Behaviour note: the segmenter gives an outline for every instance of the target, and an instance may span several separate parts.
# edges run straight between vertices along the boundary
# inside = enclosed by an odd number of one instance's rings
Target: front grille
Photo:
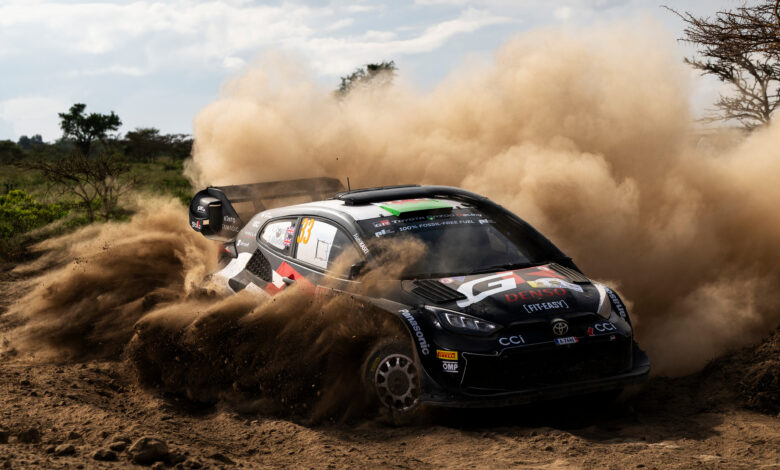
[[[246,266],[246,270],[267,282],[271,282],[272,278],[272,269],[269,262],[259,249],[253,253]]]
[[[548,266],[555,271],[569,278],[572,282],[577,283],[590,283],[590,280],[580,272],[573,269],[562,266],[556,263],[552,263]]]
[[[465,295],[457,291],[446,286],[439,281],[429,280],[417,280],[413,282],[416,287],[412,289],[412,293],[423,297],[436,303],[442,303],[459,300],[466,299]]]
[[[462,385],[474,392],[493,390],[510,391],[608,377],[631,369],[631,340],[619,337],[613,341],[588,342],[576,344],[571,347],[563,346],[551,346],[533,350],[525,348],[507,352],[500,356],[483,356],[464,352],[463,356],[467,360]]]

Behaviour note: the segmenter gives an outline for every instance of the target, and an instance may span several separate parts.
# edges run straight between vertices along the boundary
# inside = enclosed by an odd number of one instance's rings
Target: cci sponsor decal
[[[599,333],[605,333],[615,331],[617,330],[616,326],[610,322],[601,322],[603,323],[598,323],[588,328],[588,332],[589,336],[593,336]]]
[[[444,372],[451,373],[458,373],[458,362],[444,361],[442,364]]]
[[[553,310],[561,310],[570,308],[564,299],[557,301],[541,302],[537,303],[523,305],[523,306],[527,313],[533,313],[542,311]]]
[[[399,311],[409,324],[414,332],[417,341],[420,347],[421,354],[427,356],[429,353],[429,348],[430,346],[427,342],[422,331],[417,322],[408,310],[404,309]]]
[[[441,350],[437,349],[437,358],[440,359],[446,360],[457,361],[458,359],[458,353],[457,351],[453,351]]]
[[[525,344],[524,338],[520,335],[512,335],[514,336],[502,337],[498,339],[499,345],[505,346]]]
[[[572,337],[556,338],[555,337],[555,341],[556,345],[561,345],[574,344],[578,342],[578,340],[576,337],[570,336]]]
[[[624,305],[616,293],[606,286],[605,289],[611,301],[621,318],[625,319],[627,318],[626,309]]]

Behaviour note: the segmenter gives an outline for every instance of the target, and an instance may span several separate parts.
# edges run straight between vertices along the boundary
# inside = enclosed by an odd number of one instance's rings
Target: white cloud
[[[351,69],[358,65],[371,61],[394,58],[405,55],[428,53],[441,47],[455,35],[470,33],[487,26],[517,21],[508,17],[493,15],[484,10],[466,9],[456,18],[431,25],[415,36],[399,39],[391,32],[371,31],[359,37],[333,37],[313,38],[299,45],[299,49],[309,53],[315,68],[321,73],[335,75]]]
[[[66,74],[69,77],[89,76],[110,75],[120,75],[138,77],[146,75],[147,71],[139,67],[135,67],[116,65],[91,69],[75,70],[71,71]]]
[[[227,69],[234,70],[238,69],[242,67],[246,64],[245,60],[239,57],[232,56],[230,57],[225,57],[222,63],[223,67]]]
[[[566,6],[561,6],[563,7],[559,7],[554,10],[554,15],[557,19],[562,20],[566,20],[570,18],[572,14],[572,10],[570,7]]]
[[[10,99],[0,102],[0,120],[10,123],[14,140],[23,135],[41,134],[46,141],[58,138],[60,134],[58,113],[67,111],[70,105],[59,99],[42,96],[29,96]]]

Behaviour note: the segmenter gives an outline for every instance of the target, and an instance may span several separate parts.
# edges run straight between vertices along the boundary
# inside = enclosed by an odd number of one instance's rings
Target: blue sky
[[[266,50],[282,50],[306,62],[322,85],[336,88],[341,76],[368,62],[395,59],[404,80],[423,90],[432,88],[463,61],[474,57],[489,60],[494,50],[513,36],[538,27],[580,28],[640,17],[654,18],[674,37],[681,36],[682,22],[660,6],[662,0],[580,0],[558,1],[528,0],[433,0],[297,2],[260,2],[248,0],[103,1],[65,0],[58,1],[0,0],[0,139],[18,139],[19,135],[41,133],[46,141],[60,137],[57,114],[76,102],[86,102],[88,111],[115,111],[124,121],[122,133],[137,127],[156,127],[165,132],[191,133],[194,114],[217,97],[221,84]],[[703,15],[738,5],[737,0],[667,0],[673,7]],[[694,80],[693,108],[701,109],[717,95],[718,84],[710,79]],[[691,50],[680,44],[680,58]]]

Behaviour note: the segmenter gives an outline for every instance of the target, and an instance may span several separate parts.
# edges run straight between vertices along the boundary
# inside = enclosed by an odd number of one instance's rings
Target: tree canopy
[[[74,140],[76,147],[80,150],[83,155],[88,156],[94,141],[105,141],[109,131],[117,131],[122,123],[119,117],[112,111],[108,114],[93,113],[85,114],[86,105],[82,103],[75,103],[67,113],[58,113],[61,120],[60,126],[63,132],[63,136]]]
[[[749,129],[769,123],[774,112],[780,104],[780,0],[761,0],[752,5],[744,4],[736,9],[717,11],[714,17],[698,17],[686,12],[682,13],[667,7],[686,22],[683,40],[697,46],[700,56],[685,59],[687,63],[707,74],[712,75],[732,86],[733,94],[721,95],[715,105],[718,112],[717,119],[736,120]]]
[[[391,83],[395,76],[397,69],[393,60],[376,63],[372,63],[368,64],[364,67],[360,67],[347,76],[341,77],[341,83],[337,91],[339,95],[343,96],[347,94],[356,87],[370,85],[383,85]]]

